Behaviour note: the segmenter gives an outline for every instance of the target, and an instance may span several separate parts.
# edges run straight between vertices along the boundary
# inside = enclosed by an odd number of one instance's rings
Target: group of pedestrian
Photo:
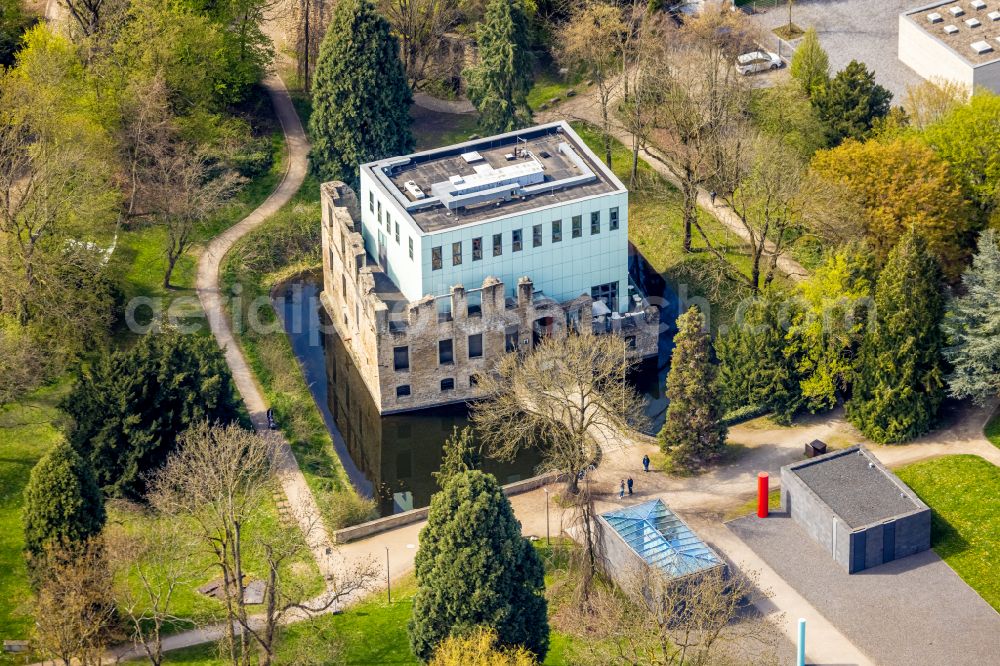
[[[633,478],[629,477],[626,479],[621,479],[619,489],[619,498],[623,500],[627,490],[628,495],[633,495],[633,487],[634,483]],[[649,455],[644,455],[642,461],[643,468],[644,472],[649,472],[650,460]]]

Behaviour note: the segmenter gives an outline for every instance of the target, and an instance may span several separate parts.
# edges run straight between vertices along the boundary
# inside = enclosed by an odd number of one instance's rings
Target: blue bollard
[[[799,618],[798,623],[798,635],[797,666],[805,666],[805,643],[806,621],[804,618]]]

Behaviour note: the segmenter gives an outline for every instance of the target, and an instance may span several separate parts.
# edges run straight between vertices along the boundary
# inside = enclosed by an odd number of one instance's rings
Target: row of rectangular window
[[[400,244],[401,238],[399,221],[392,222],[388,208],[385,213],[385,223],[387,233],[393,235],[396,243]],[[376,213],[378,223],[380,227],[382,223],[382,206],[381,201],[376,202],[374,198],[374,192],[369,190],[369,203],[370,211]],[[412,237],[408,237],[408,252],[410,260],[414,260],[414,243]]]
[[[440,390],[443,392],[454,390],[455,386],[455,382],[454,378],[446,378],[441,380],[440,385]],[[396,397],[399,398],[411,395],[411,390],[410,385],[399,385],[396,389]],[[471,388],[478,385],[478,377],[475,375],[469,375],[469,387]]]
[[[432,270],[440,270],[443,266],[443,254],[441,246],[432,247],[431,256]],[[543,243],[543,224],[537,224],[532,226],[532,244],[534,248],[541,247]],[[551,224],[551,243],[557,243],[562,241],[562,220],[554,220]],[[511,230],[511,246],[512,252],[520,252],[523,246],[521,229]],[[472,238],[472,260],[477,261],[483,259],[482,244],[482,237]],[[462,241],[452,243],[452,266],[462,265]],[[599,235],[601,228],[601,222],[600,211],[593,211],[591,215],[591,235]],[[582,216],[574,216],[571,221],[572,227],[572,238],[578,238],[582,236]],[[502,234],[493,234],[493,257],[501,256],[503,252],[503,242]],[[619,218],[618,207],[610,208],[610,230],[614,231],[619,228]]]
[[[454,363],[454,347],[452,339],[439,340],[439,365],[449,365]],[[409,370],[409,347],[405,346],[393,347],[394,357],[393,362],[395,371]],[[483,334],[468,335],[468,358],[473,359],[483,357]]]

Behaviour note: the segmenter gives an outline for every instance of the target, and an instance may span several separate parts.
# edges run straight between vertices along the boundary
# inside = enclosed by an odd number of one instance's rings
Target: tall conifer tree
[[[358,188],[358,164],[412,151],[414,144],[410,129],[409,107],[413,101],[403,65],[399,58],[399,47],[388,22],[380,16],[371,0],[341,0],[337,5],[321,47],[313,83],[313,111],[308,125],[312,144],[311,160],[314,172],[323,180],[340,180]]]
[[[944,310],[940,269],[922,237],[910,230],[892,251],[876,285],[874,320],[867,330],[861,347],[859,371],[851,399],[847,404],[847,416],[868,438],[880,443],[894,443],[910,440],[928,431],[934,425],[944,392],[941,352],[944,340],[941,326]]]
[[[950,393],[957,398],[972,398],[977,404],[984,405],[993,397],[1000,395],[1000,232],[989,228],[981,234],[972,266],[964,274],[962,280],[965,294],[953,300],[949,307],[944,327],[951,346],[945,350],[946,357],[954,365],[954,373],[948,377]]]
[[[466,71],[468,95],[480,114],[480,127],[486,133],[499,133],[511,131],[524,126],[530,121],[530,110],[527,103],[527,94],[532,84],[532,73],[527,20],[521,0],[490,0],[483,19],[477,29],[477,38],[479,63]]]
[[[694,470],[718,458],[725,444],[726,428],[720,421],[719,401],[716,389],[716,368],[710,358],[711,346],[703,315],[696,307],[692,307],[677,319],[678,331],[675,338],[666,390],[669,404],[664,425],[659,435],[661,448],[670,451],[674,464],[685,469]]]
[[[420,660],[429,661],[439,643],[451,635],[463,635],[480,626],[495,629],[499,646],[524,646],[543,661],[548,648],[549,636],[546,600],[544,596],[544,569],[536,550],[523,536],[509,501],[493,476],[473,469],[453,476],[442,491],[432,497],[427,523],[420,535],[420,545],[415,562],[418,590],[415,596],[409,630],[411,647]]]
[[[47,547],[70,548],[81,545],[101,532],[106,516],[102,497],[89,463],[77,453],[69,443],[62,441],[44,455],[32,470],[24,493],[25,505],[23,517],[26,550],[33,558],[43,555]]]

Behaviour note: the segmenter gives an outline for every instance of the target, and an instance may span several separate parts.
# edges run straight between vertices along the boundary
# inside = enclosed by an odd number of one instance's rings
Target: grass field
[[[31,592],[28,584],[26,567],[22,553],[24,546],[21,516],[23,504],[23,492],[31,470],[37,462],[62,436],[57,424],[61,413],[56,406],[70,387],[67,381],[57,385],[40,389],[19,402],[0,408],[0,639],[22,638],[27,635],[33,624],[30,605]],[[0,663],[4,663],[5,656],[0,656]]]
[[[420,663],[411,652],[406,626],[412,612],[412,602],[416,589],[415,579],[411,575],[393,585],[392,604],[388,604],[385,592],[375,593],[365,601],[338,615],[327,615],[289,626],[279,650],[281,663],[315,662],[328,654],[329,663],[348,665],[416,665]],[[213,644],[170,653],[165,663],[172,665],[195,666],[217,666],[223,663],[216,655],[217,647]],[[544,664],[551,666],[569,666],[572,662],[568,653],[575,638],[553,630],[550,635],[550,648]],[[544,559],[550,551],[542,542],[535,543]],[[547,584],[551,582],[554,571],[547,565]]]
[[[152,299],[160,313],[188,320],[200,317],[202,311],[193,285],[198,258],[206,242],[243,218],[264,201],[281,180],[286,166],[285,144],[282,132],[274,126],[275,120],[272,116],[261,121],[267,128],[274,163],[267,173],[246,183],[240,191],[229,203],[198,227],[192,247],[177,262],[171,280],[171,289],[164,288],[162,282],[166,267],[166,231],[161,227],[151,226],[128,229],[119,235],[118,246],[111,262],[112,269],[122,277],[126,299],[141,297]],[[137,310],[137,319],[142,323],[147,323],[149,309],[144,307]],[[126,328],[119,336],[119,342],[127,342],[131,334]],[[207,332],[207,326],[201,326],[202,332]]]
[[[568,90],[574,89],[579,93],[585,86],[578,77],[573,77],[568,80],[564,77],[550,72],[544,72],[535,77],[534,83],[528,94],[527,100],[530,108],[536,112],[541,105],[547,103],[554,98],[564,99]]]
[[[909,465],[896,470],[896,474],[919,495],[932,510],[932,547],[965,581],[996,609],[1000,612],[1000,578],[996,570],[998,554],[1000,554],[1000,468],[975,455],[951,455]]]
[[[1000,409],[998,409],[986,425],[984,429],[984,433],[987,439],[1000,449]]]

